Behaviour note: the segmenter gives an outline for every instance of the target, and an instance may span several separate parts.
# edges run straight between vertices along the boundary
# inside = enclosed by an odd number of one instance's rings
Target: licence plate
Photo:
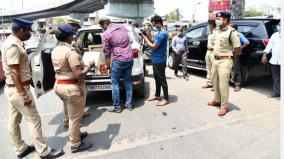
[[[112,90],[112,89],[111,85],[87,85],[87,90],[90,91],[103,91]]]

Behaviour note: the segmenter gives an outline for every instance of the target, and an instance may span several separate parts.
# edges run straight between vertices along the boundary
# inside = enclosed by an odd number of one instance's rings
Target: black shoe
[[[280,97],[280,95],[275,93],[272,93],[272,94],[267,97],[270,98]]]
[[[88,136],[88,132],[82,132],[80,135],[81,140],[83,140]]]
[[[187,82],[189,79],[189,77],[188,76],[184,76],[184,78]]]
[[[178,76],[178,72],[174,72],[174,74],[177,78]]]
[[[121,109],[115,108],[110,108],[112,109],[107,109],[108,112],[117,113],[121,113],[123,111]]]
[[[35,151],[35,147],[33,145],[29,145],[31,146],[28,146],[26,150],[21,154],[17,156],[19,159],[26,157],[26,156]]]
[[[44,156],[40,156],[41,159],[52,159],[57,158],[63,155],[64,153],[63,149],[59,150],[51,149],[51,150],[48,155]]]
[[[71,152],[74,153],[81,152],[91,148],[92,146],[92,144],[90,143],[83,143],[83,141],[79,147],[71,147]]]

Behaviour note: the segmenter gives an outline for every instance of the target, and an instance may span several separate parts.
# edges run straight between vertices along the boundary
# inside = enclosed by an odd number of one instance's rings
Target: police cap
[[[227,12],[218,12],[216,15],[216,17],[220,17],[225,18],[229,20],[230,20],[231,16],[231,13]]]
[[[70,19],[66,19],[65,22],[67,24],[69,24],[77,26],[79,28],[81,28],[80,21],[75,19],[69,18]]]
[[[69,24],[60,24],[58,27],[59,30],[69,35],[75,35],[76,33],[76,31],[74,27],[73,27]]]
[[[13,19],[12,20],[12,27],[15,28],[27,28],[31,31],[32,31],[32,27],[31,29],[33,22],[25,19],[15,18]]]

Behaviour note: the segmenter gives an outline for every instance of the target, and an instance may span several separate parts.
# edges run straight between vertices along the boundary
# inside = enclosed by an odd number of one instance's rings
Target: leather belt
[[[230,59],[234,58],[231,56],[214,56],[216,60]]]
[[[214,51],[214,49],[212,48],[208,48],[208,51]]]
[[[31,82],[29,79],[28,81],[26,81],[22,82],[22,85],[25,86],[29,85]],[[16,87],[16,85],[14,84],[7,84],[6,82],[6,86],[11,87]]]
[[[78,84],[78,80],[62,80],[58,79],[57,82],[57,84]]]

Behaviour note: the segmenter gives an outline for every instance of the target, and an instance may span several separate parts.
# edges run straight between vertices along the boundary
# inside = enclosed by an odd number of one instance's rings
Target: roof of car
[[[79,30],[80,33],[80,31],[95,30],[102,30],[102,28],[98,25],[92,25],[87,27],[86,27]],[[132,26],[128,24],[121,24],[124,25],[127,30],[131,30],[132,28]]]
[[[252,18],[248,19],[233,19],[230,21],[235,22],[268,22],[273,21],[277,22],[281,20],[278,19],[266,18]],[[209,23],[207,22],[202,22],[204,23],[200,23],[192,27],[196,27],[206,25]]]

